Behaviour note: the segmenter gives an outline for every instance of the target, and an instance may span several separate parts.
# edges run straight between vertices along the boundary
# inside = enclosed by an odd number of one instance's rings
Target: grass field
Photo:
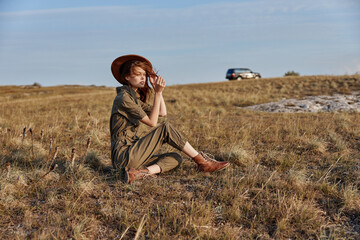
[[[195,148],[212,154],[219,159],[231,161],[232,166],[222,172],[206,175],[196,171],[196,164],[184,155],[184,163],[176,170],[129,184],[122,184],[117,173],[111,168],[109,122],[110,112],[115,94],[115,88],[88,86],[28,87],[0,86],[0,239],[7,239],[353,239],[360,239],[360,113],[264,113],[245,110],[240,107],[280,100],[284,98],[298,98],[313,95],[349,94],[360,89],[360,75],[345,76],[317,76],[278,78],[171,86],[166,88],[164,94],[168,110],[167,119],[183,133]],[[169,151],[171,147],[165,146],[161,151]],[[141,126],[142,131],[148,131],[149,127]]]

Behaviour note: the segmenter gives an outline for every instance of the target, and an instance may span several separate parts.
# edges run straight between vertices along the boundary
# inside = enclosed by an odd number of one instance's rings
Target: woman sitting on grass
[[[126,183],[130,183],[135,180],[140,179],[146,176],[168,171],[178,166],[182,162],[182,158],[178,153],[174,152],[156,155],[164,143],[167,143],[173,147],[183,152],[195,161],[200,171],[207,172],[211,172],[219,170],[229,166],[229,162],[220,162],[210,158],[202,153],[198,153],[189,143],[170,123],[166,122],[157,126],[159,116],[164,116],[167,114],[165,102],[162,93],[165,87],[165,81],[161,76],[157,76],[154,71],[152,65],[146,58],[136,55],[125,55],[114,60],[111,67],[112,72],[116,80],[124,86],[117,88],[117,95],[114,100],[110,120],[111,142],[111,157],[114,168],[122,170],[123,174],[122,180]],[[154,128],[147,134],[140,138],[136,135],[140,122]],[[146,103],[147,98],[150,91],[148,80],[154,91],[154,99],[153,106]]]

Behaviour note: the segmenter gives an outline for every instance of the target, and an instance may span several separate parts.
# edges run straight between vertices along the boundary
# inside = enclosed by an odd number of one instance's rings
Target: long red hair
[[[149,87],[148,80],[150,76],[156,76],[155,72],[149,64],[145,62],[137,60],[131,60],[126,62],[121,66],[120,70],[121,74],[121,78],[126,82],[128,81],[124,78],[127,76],[131,75],[133,72],[134,67],[139,67],[143,69],[146,73],[146,78],[145,85],[143,88],[139,88],[138,91],[140,98],[141,101],[146,102],[148,99],[148,95],[151,91],[151,88]]]

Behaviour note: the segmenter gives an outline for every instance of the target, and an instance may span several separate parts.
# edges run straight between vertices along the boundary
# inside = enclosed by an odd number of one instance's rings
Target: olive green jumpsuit
[[[184,147],[187,141],[170,123],[166,122],[157,126],[144,136],[140,138],[136,135],[141,119],[151,112],[152,108],[149,104],[143,102],[139,99],[139,95],[130,87],[125,85],[117,88],[117,95],[114,100],[110,120],[111,144],[111,157],[114,168],[126,170],[133,168],[141,168],[155,164],[159,165],[162,172],[168,171],[178,166],[182,162],[182,158],[180,154],[173,152],[162,154],[157,154],[163,144],[166,143],[181,151]]]

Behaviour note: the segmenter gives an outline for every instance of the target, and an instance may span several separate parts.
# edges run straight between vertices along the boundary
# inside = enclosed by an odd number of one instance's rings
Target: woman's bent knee
[[[181,163],[182,162],[182,158],[180,154],[173,152],[163,154],[160,160],[157,163],[160,167],[163,173],[164,172],[165,172],[173,169],[178,167]]]
[[[170,157],[171,157],[176,160],[178,164],[177,163],[178,167],[182,162],[183,160],[181,156],[181,155],[175,152],[171,152],[169,153],[168,153]]]

